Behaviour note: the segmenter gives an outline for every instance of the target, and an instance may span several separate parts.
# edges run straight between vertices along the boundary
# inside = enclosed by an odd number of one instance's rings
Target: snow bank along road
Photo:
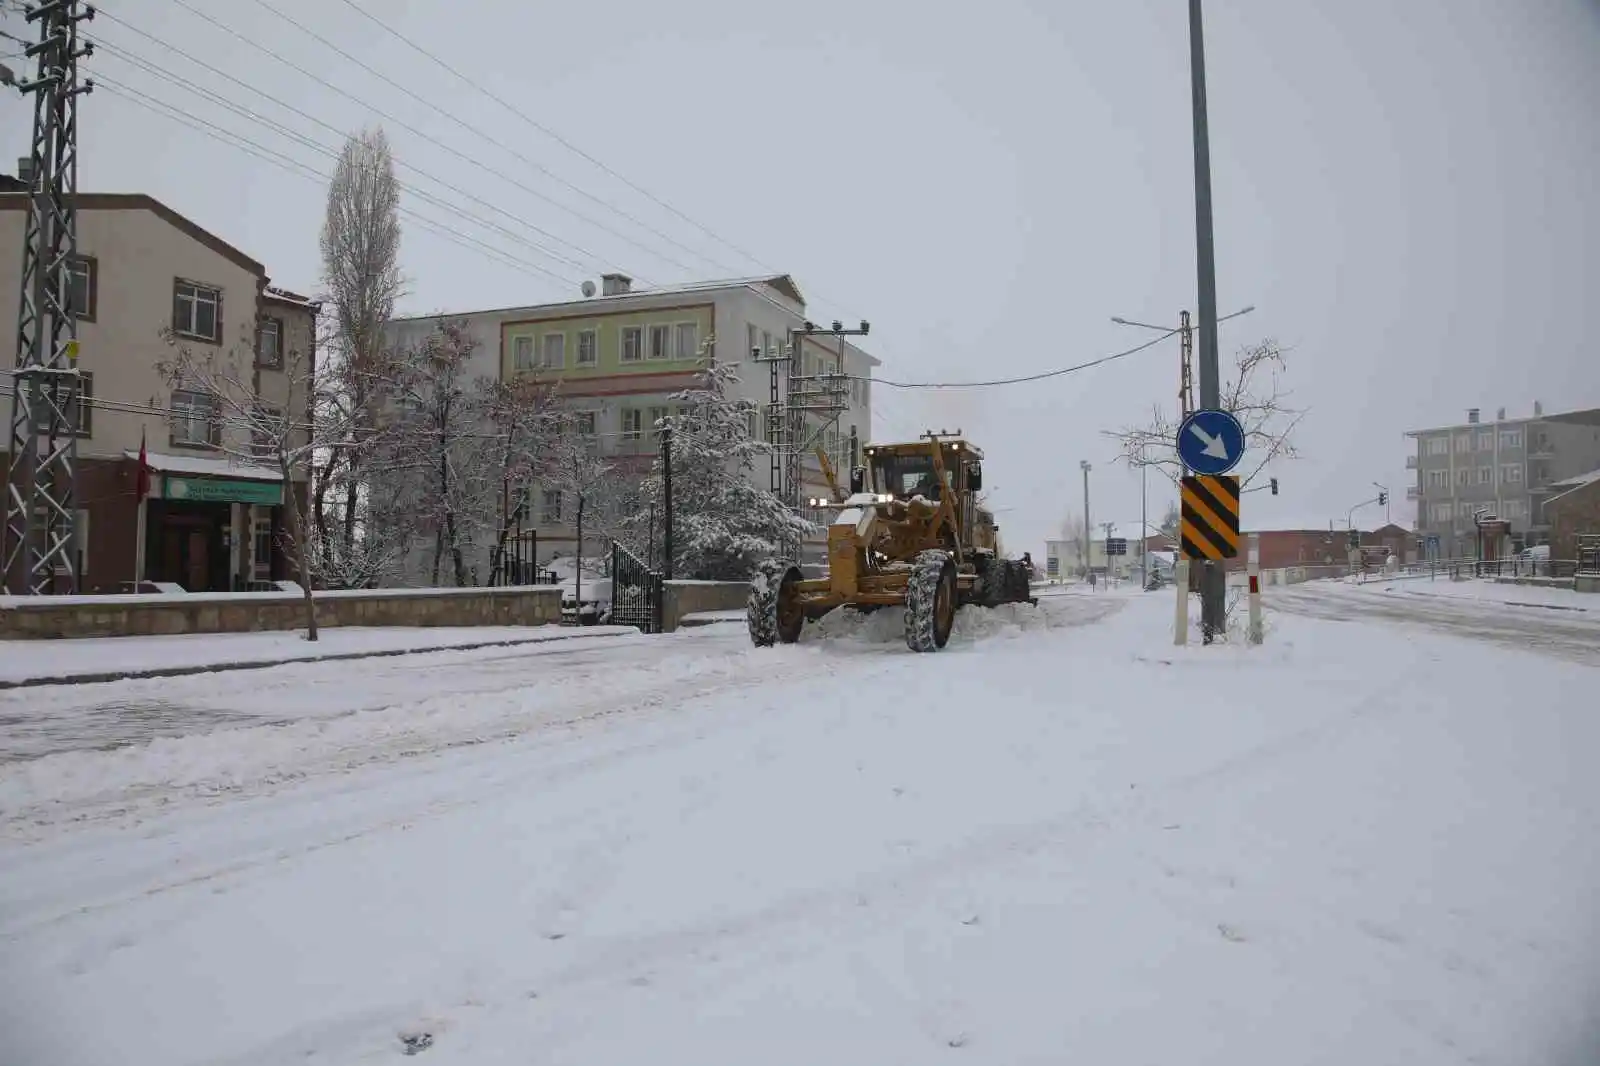
[[[888,622],[833,626],[797,647],[752,651],[738,630],[685,637],[701,667],[660,675],[653,703],[630,687],[648,670],[587,665],[447,706],[391,700],[389,708],[157,740],[114,751],[63,753],[0,766],[7,837],[0,847],[0,1011],[5,1061],[67,1065],[387,1063],[427,1033],[426,1064],[1087,1062],[1514,1063],[1593,1060],[1586,1023],[1595,985],[1600,785],[1582,754],[1600,744],[1600,720],[1565,694],[1593,687],[1594,668],[1433,634],[1275,614],[1267,647],[1170,648],[1168,596],[1064,597],[958,637],[946,655],[910,656]]]
[[[1313,617],[1366,622],[1398,622],[1474,639],[1537,651],[1543,655],[1600,666],[1600,596],[1542,588],[1525,588],[1473,581],[1467,589],[1450,582],[1435,583],[1416,579],[1355,585],[1332,581],[1313,582],[1297,586],[1269,589],[1263,598],[1273,609]]]

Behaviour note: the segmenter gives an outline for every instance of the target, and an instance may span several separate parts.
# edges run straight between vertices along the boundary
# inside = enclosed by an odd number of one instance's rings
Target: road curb
[[[610,633],[590,634],[576,632],[551,637],[505,639],[443,646],[332,653],[323,655],[276,660],[242,661],[157,668],[135,671],[110,671],[92,674],[0,680],[0,691],[26,688],[103,683],[125,680],[138,680],[190,676],[207,673],[240,671],[306,663],[320,663],[492,648],[554,643],[575,640],[604,640],[630,637],[628,633]]]

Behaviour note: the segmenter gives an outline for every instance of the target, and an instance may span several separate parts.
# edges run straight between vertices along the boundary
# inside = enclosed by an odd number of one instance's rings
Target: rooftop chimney
[[[1499,407],[1497,413],[1497,421],[1505,421],[1506,417],[1506,409],[1503,407]]]
[[[1470,408],[1467,413],[1467,420],[1469,424],[1477,424],[1480,420],[1480,409],[1476,408]]]
[[[1543,412],[1542,403],[1539,401],[1535,401],[1533,405],[1533,413],[1536,418],[1542,416]]]
[[[31,187],[32,185],[32,161],[31,157],[20,157],[17,162],[17,176],[20,181]]]
[[[608,273],[601,276],[602,286],[602,295],[610,296],[630,293],[632,280],[629,276],[619,273]]]

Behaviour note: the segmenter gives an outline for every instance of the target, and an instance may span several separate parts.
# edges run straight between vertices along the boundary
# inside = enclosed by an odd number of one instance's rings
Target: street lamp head
[[[1125,319],[1119,316],[1114,316],[1110,319],[1114,324],[1125,325],[1131,324]]]

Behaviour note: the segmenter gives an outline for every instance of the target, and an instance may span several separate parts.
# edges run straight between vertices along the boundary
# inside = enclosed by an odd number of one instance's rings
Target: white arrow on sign
[[[1205,432],[1198,424],[1191,423],[1190,431],[1202,441],[1204,446],[1202,450],[1203,454],[1221,461],[1227,460],[1229,456],[1225,445],[1220,437],[1214,437]]]

